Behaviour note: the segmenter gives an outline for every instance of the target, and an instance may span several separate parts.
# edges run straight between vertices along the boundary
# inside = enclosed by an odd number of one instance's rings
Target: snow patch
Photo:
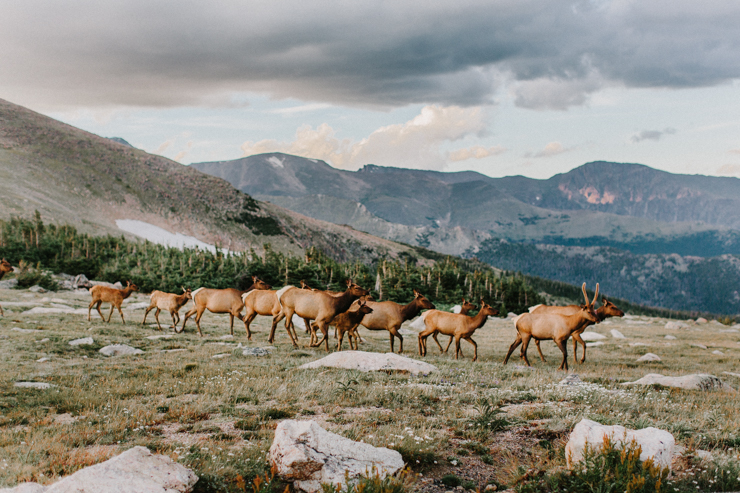
[[[196,238],[178,233],[171,233],[164,229],[148,223],[137,220],[124,219],[115,221],[117,227],[122,230],[158,244],[181,249],[188,248],[198,248],[211,251],[213,253],[217,252],[215,246],[204,242]]]
[[[267,159],[267,160],[273,167],[278,168],[284,168],[284,161],[276,156],[272,156]]]

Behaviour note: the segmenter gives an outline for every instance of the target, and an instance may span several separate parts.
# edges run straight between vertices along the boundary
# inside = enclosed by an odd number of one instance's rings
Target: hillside
[[[267,241],[278,251],[298,253],[313,245],[338,260],[356,260],[369,261],[388,254],[393,257],[408,251],[408,247],[349,228],[316,220],[271,204],[262,203],[235,189],[227,182],[162,157],[149,154],[112,139],[102,138],[0,99],[0,219],[14,216],[31,217],[37,209],[44,221],[73,225],[83,232],[95,234],[122,234],[114,222],[119,219],[140,220],[168,230],[191,236],[208,243],[235,250],[254,248],[259,252]]]
[[[587,164],[547,180],[537,180],[519,176],[495,179],[475,172],[447,173],[367,165],[355,172],[336,169],[321,161],[276,153],[251,156],[233,161],[192,164],[199,170],[225,179],[243,192],[326,221],[344,223],[374,234],[455,254],[471,249],[475,251],[480,242],[491,237],[569,245],[616,245],[637,252],[674,253],[698,255],[740,254],[740,179],[669,174],[640,165],[599,162]]]

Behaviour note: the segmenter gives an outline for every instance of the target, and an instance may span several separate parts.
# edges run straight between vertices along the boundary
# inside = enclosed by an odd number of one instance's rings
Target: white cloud
[[[640,132],[635,134],[630,138],[631,142],[636,143],[647,140],[651,140],[656,141],[660,140],[664,135],[671,135],[676,133],[676,129],[669,127],[662,130],[644,130]]]
[[[356,169],[366,164],[414,168],[441,169],[445,167],[448,157],[440,149],[441,144],[457,141],[469,135],[482,136],[486,130],[487,113],[482,107],[463,108],[455,106],[445,107],[432,105],[425,106],[417,116],[408,122],[381,127],[362,140],[338,139],[333,128],[325,123],[315,128],[306,125],[298,129],[293,142],[280,142],[272,139],[255,142],[247,141],[241,146],[244,156],[269,152],[283,152],[326,161],[339,168]],[[497,148],[489,148],[487,152],[494,153]]]
[[[470,159],[480,159],[504,153],[507,149],[502,146],[485,147],[478,145],[467,148],[463,148],[448,152],[448,159],[451,161],[462,161]]]
[[[554,141],[547,144],[544,149],[534,154],[530,153],[526,154],[525,157],[532,157],[537,158],[550,157],[570,151],[576,148],[575,147],[571,147],[565,148],[560,142]]]
[[[719,175],[730,176],[735,176],[740,177],[740,165],[736,164],[725,164],[718,168],[715,172]]]

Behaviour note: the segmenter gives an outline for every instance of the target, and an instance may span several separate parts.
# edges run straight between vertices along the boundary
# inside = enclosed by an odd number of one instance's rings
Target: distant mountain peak
[[[109,137],[108,139],[110,140],[126,146],[131,147],[133,148],[134,146],[124,139],[120,137]]]

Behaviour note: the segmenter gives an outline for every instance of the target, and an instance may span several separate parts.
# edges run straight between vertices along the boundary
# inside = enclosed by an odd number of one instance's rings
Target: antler
[[[596,283],[596,287],[595,292],[593,299],[592,304],[595,303],[598,298],[599,294],[599,283]]]
[[[589,299],[587,295],[586,287],[586,283],[584,282],[583,281],[582,287],[582,291],[585,299],[585,303],[586,305],[590,305]]]

